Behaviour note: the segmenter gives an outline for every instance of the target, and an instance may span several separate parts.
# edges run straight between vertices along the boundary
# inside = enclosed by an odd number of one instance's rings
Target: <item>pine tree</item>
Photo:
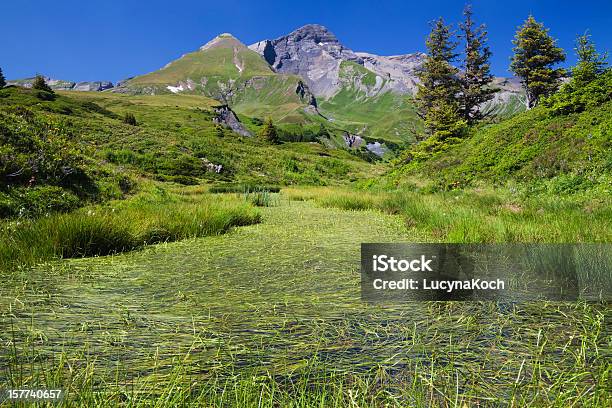
[[[602,55],[597,52],[595,45],[590,38],[590,34],[586,33],[585,34],[577,37],[575,51],[578,58],[578,62],[572,69],[572,81],[577,86],[584,86],[592,81],[605,71],[607,64],[607,52]]]
[[[264,124],[260,134],[263,139],[268,141],[271,143],[275,144],[279,142],[279,140],[276,127],[274,125],[271,118],[267,118]]]
[[[53,91],[46,82],[44,77],[41,75],[36,75],[31,88],[44,91],[51,93],[53,93]]]
[[[330,138],[330,136],[329,132],[325,126],[321,123],[319,128],[318,135],[320,137],[326,138]]]
[[[6,81],[1,68],[0,69],[0,89],[5,87],[6,85]]]
[[[123,122],[130,125],[135,126],[137,126],[137,121],[134,115],[135,114],[129,113],[131,112],[126,112],[123,118]]]
[[[460,97],[461,109],[461,113],[464,120],[470,125],[479,120],[483,119],[484,115],[480,110],[480,105],[492,99],[494,93],[499,91],[489,86],[494,77],[490,72],[490,65],[489,60],[492,54],[487,44],[487,32],[484,24],[476,27],[472,17],[473,13],[470,4],[464,8],[464,22],[460,24],[461,33],[460,38],[465,39],[465,59],[463,65],[463,75],[461,79],[461,93]]]
[[[426,41],[428,54],[418,74],[420,82],[416,96],[419,116],[423,118],[430,135],[442,141],[449,137],[459,136],[465,126],[465,121],[461,118],[460,105],[457,97],[461,90],[461,84],[458,75],[458,69],[451,64],[459,55],[454,51],[458,44],[452,40],[452,33],[450,27],[444,24],[444,19],[440,18],[432,23],[432,29]]]
[[[565,70],[560,68],[554,69],[553,66],[566,60],[564,50],[556,46],[556,40],[549,35],[543,24],[536,21],[534,17],[530,15],[523,25],[519,27],[514,40],[515,47],[510,68],[520,79],[526,92],[528,109],[537,105],[541,97],[549,95],[558,89],[561,77],[565,74]]]

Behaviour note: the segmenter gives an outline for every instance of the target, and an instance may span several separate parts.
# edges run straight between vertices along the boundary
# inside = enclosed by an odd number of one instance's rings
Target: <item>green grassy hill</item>
[[[186,54],[177,60],[171,62],[161,69],[151,73],[137,77],[128,82],[133,85],[142,84],[159,84],[163,85],[185,80],[191,77],[194,81],[205,77],[240,78],[247,78],[255,76],[266,76],[274,74],[268,64],[256,53],[250,50],[231,35],[223,33],[197,51]]]
[[[311,100],[310,93],[301,91],[303,84],[298,76],[275,73],[261,56],[248,48],[230,34],[222,34],[211,41],[199,50],[185,55],[157,71],[131,79],[121,86],[123,91],[140,94],[194,94],[203,95],[231,105],[234,110],[245,115],[263,118],[270,116],[277,122],[294,123],[316,122],[318,116],[314,108],[308,108]]]
[[[342,183],[378,171],[376,167],[342,149],[334,149],[315,142],[286,142],[274,146],[256,137],[242,137],[214,123],[216,101],[199,95],[130,95],[88,92],[62,92],[54,95],[39,91],[15,87],[0,90],[0,128],[4,137],[0,143],[0,177],[3,181],[0,193],[1,216],[37,215],[55,211],[68,211],[85,203],[123,197],[142,178],[186,184],[210,183],[301,184],[323,185]],[[256,135],[262,122],[241,116],[245,125]],[[124,123],[123,119],[126,113],[134,114],[137,126]],[[222,165],[218,173],[212,165]],[[56,203],[49,197],[60,197]]]
[[[472,136],[456,145],[451,145],[434,153],[417,148],[405,153],[403,163],[394,174],[413,177],[423,175],[432,180],[438,188],[448,189],[483,183],[492,183],[496,185],[519,183],[528,185],[531,192],[547,192],[555,194],[566,194],[586,192],[607,195],[611,193],[612,148],[612,73],[608,72],[588,87],[595,91],[584,90],[572,91],[567,87],[537,107],[498,124],[484,126],[474,131]],[[563,112],[555,106],[571,106],[571,112]]]
[[[415,133],[422,131],[422,124],[416,115],[412,97],[391,92],[386,87],[387,81],[366,68],[356,63],[348,61],[342,61],[339,73],[342,86],[340,91],[330,98],[320,102],[320,112],[330,120],[332,127],[340,128],[361,136],[368,141],[378,141],[396,150],[415,141]]]
[[[333,134],[338,135],[345,131],[359,134],[367,140],[386,142],[391,147],[413,142],[414,133],[421,127],[415,114],[411,98],[391,93],[384,87],[386,81],[362,66],[348,61],[342,62],[340,71],[341,91],[328,100],[319,100],[320,110],[330,121],[325,120],[314,107],[314,99],[299,76],[274,72],[262,57],[228,34],[222,34],[197,51],[185,55],[157,71],[131,79],[121,87],[122,91],[139,94],[194,94],[203,95],[228,104],[237,112],[243,115],[262,119],[269,116],[279,123],[318,127],[323,123]],[[335,145],[342,145],[341,138],[332,138]]]

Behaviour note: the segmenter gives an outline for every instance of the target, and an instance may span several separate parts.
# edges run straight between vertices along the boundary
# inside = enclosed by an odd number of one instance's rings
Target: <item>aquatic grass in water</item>
[[[544,302],[517,303],[471,302],[414,302],[400,306],[372,306],[359,301],[359,244],[367,240],[382,242],[425,240],[404,227],[402,218],[377,211],[348,211],[314,206],[311,202],[280,201],[279,206],[260,209],[264,222],[221,235],[160,245],[111,257],[67,260],[43,265],[13,277],[0,285],[0,339],[10,347],[0,349],[0,389],[10,384],[26,387],[52,383],[69,391],[66,405],[283,407],[338,406],[442,407],[471,406],[609,406],[610,351],[609,305],[603,304]]]
[[[291,188],[283,191],[284,195],[293,201],[314,200],[319,206],[349,210],[369,210],[374,209],[403,218],[406,229],[428,237],[428,241],[468,243],[511,242],[612,242],[612,203],[607,203],[590,208],[588,204],[568,199],[552,200],[545,196],[521,200],[501,190],[483,191],[464,191],[426,194],[409,191],[361,191],[333,188]]]

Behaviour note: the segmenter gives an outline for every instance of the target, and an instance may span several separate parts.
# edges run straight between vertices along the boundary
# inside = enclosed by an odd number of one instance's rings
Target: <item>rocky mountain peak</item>
[[[339,44],[339,42],[335,35],[326,27],[318,24],[308,24],[297,29],[286,36],[287,37],[292,37],[296,41],[312,40],[316,43],[334,43]]]
[[[338,75],[340,63],[344,61],[353,61],[362,65],[364,61],[351,50],[343,46],[332,32],[322,25],[314,24],[308,24],[286,35],[273,40],[264,40],[253,44],[248,47],[257,52],[278,72],[299,75],[304,79],[307,85],[315,95],[327,97],[336,93],[339,87]]]

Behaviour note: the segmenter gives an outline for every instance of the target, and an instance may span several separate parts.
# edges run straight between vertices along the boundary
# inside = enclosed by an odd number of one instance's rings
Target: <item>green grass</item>
[[[290,374],[279,374],[263,369],[237,369],[228,364],[203,378],[193,373],[194,367],[191,353],[176,358],[170,370],[160,369],[156,364],[150,377],[134,381],[125,377],[125,372],[116,370],[112,380],[101,376],[95,361],[84,361],[81,368],[64,370],[76,361],[61,353],[54,364],[43,364],[33,378],[23,378],[32,371],[23,355],[18,356],[16,347],[8,368],[11,372],[10,388],[17,389],[35,386],[50,389],[63,389],[65,396],[58,406],[153,406],[262,407],[311,407],[315,406],[336,407],[356,406],[415,407],[453,407],[475,405],[503,405],[511,407],[563,407],[577,404],[581,406],[606,407],[611,398],[606,389],[611,367],[602,366],[596,374],[576,355],[569,373],[560,373],[552,380],[546,374],[545,344],[538,344],[547,340],[539,331],[537,342],[524,352],[517,376],[512,384],[502,388],[487,388],[497,379],[485,370],[472,373],[469,378],[463,377],[466,373],[455,365],[454,358],[447,362],[436,362],[435,358],[428,362],[410,363],[399,370],[382,366],[360,373],[338,371],[314,355]],[[577,313],[592,323],[590,328],[598,329],[601,325],[601,316],[595,308],[585,307]],[[585,348],[593,345],[594,336],[582,331],[578,340]],[[576,381],[578,377],[594,379],[592,386],[588,389]],[[506,395],[500,399],[499,391]],[[564,311],[575,312],[571,307]],[[455,348],[462,349],[460,342]]]
[[[308,189],[287,189],[282,192],[292,199],[300,201],[313,199],[320,206],[353,210],[376,210],[400,216],[407,230],[420,237],[427,236],[427,241],[436,242],[476,243],[493,242],[612,242],[612,206],[609,199],[577,200],[570,197],[563,199],[547,196],[527,198],[507,190],[480,189],[440,193],[426,193],[406,190],[386,191],[362,191],[322,188]]]
[[[150,191],[140,193],[126,201],[114,201],[102,206],[94,206],[66,214],[56,214],[34,220],[17,221],[0,223],[0,271],[10,272],[14,268],[29,266],[39,262],[62,258],[86,257],[112,254],[141,248],[146,245],[224,233],[233,227],[252,224],[260,221],[260,214],[249,205],[239,200],[217,196],[213,201],[204,193],[196,195],[190,194],[186,196],[169,193],[163,188],[155,186]]]
[[[0,128],[7,137],[0,142],[0,178],[10,181],[0,187],[0,217],[35,217],[59,211],[67,211],[83,205],[124,197],[134,188],[135,180],[141,177],[190,185],[213,181],[273,185],[306,184],[321,185],[340,184],[382,171],[381,166],[374,166],[345,150],[316,143],[315,128],[298,125],[281,125],[280,134],[288,142],[273,146],[258,138],[241,137],[226,129],[219,129],[214,122],[213,100],[195,95],[177,95],[135,96],[107,93],[60,92],[52,99],[40,99],[36,91],[14,87],[0,90]],[[261,121],[243,117],[246,126],[256,135],[259,131]],[[134,114],[138,127],[123,123],[122,118],[127,114]],[[223,167],[219,174],[207,167],[208,162]],[[49,200],[53,188],[53,194],[57,199]]]
[[[207,180],[256,184],[333,184],[345,182],[381,170],[342,149],[327,148],[320,143],[300,142],[288,142],[274,147],[256,137],[250,138],[240,137],[226,129],[220,138],[213,123],[213,114],[206,104],[209,100],[202,98],[202,105],[192,106],[188,104],[199,101],[192,95],[182,95],[138,96],[134,102],[122,95],[98,94],[93,100],[89,96],[70,91],[71,98],[86,101],[94,101],[100,106],[121,116],[126,112],[133,112],[140,126],[135,127],[90,121],[81,125],[87,129],[83,134],[84,140],[98,147],[98,153],[111,162],[157,175],[174,176],[189,176]],[[208,171],[201,164],[202,158],[223,166],[223,171],[219,174]],[[252,122],[246,117],[244,123],[254,134],[258,134],[261,124]],[[309,129],[297,129],[296,134]]]
[[[245,193],[262,191],[266,191],[272,193],[276,193],[280,192],[281,188],[277,186],[263,185],[226,184],[220,184],[211,186],[208,191],[211,193]]]
[[[436,302],[380,307],[363,303],[359,296],[359,244],[366,241],[387,242],[427,240],[425,231],[406,230],[401,217],[374,210],[352,211],[314,206],[312,202],[280,200],[279,206],[261,208],[263,223],[236,229],[233,233],[159,245],[116,256],[73,260],[47,264],[15,274],[0,289],[0,332],[11,347],[0,350],[2,388],[45,386],[61,387],[67,391],[66,405],[127,406],[391,406],[501,406],[524,407],[609,406],[610,398],[608,387],[611,366],[608,357],[610,335],[607,325],[608,306],[604,304],[542,302],[511,304],[484,302]],[[281,196],[313,196],[313,189],[284,189]]]
[[[330,99],[320,102],[320,110],[323,115],[332,119],[332,125],[362,135],[367,140],[374,141],[387,142],[389,146],[395,148],[399,145],[414,143],[417,134],[422,133],[422,125],[416,114],[412,99],[408,96],[396,95],[390,92],[368,97],[361,90],[351,87],[345,87]]]
[[[604,196],[610,196],[612,160],[612,104],[609,100],[582,111],[565,115],[556,113],[550,108],[540,106],[498,124],[483,126],[475,130],[466,140],[436,152],[413,150],[406,153],[391,177],[401,184],[402,177],[414,178],[418,177],[432,181],[431,185],[438,189],[451,189],[482,184],[520,187],[530,194]]]

